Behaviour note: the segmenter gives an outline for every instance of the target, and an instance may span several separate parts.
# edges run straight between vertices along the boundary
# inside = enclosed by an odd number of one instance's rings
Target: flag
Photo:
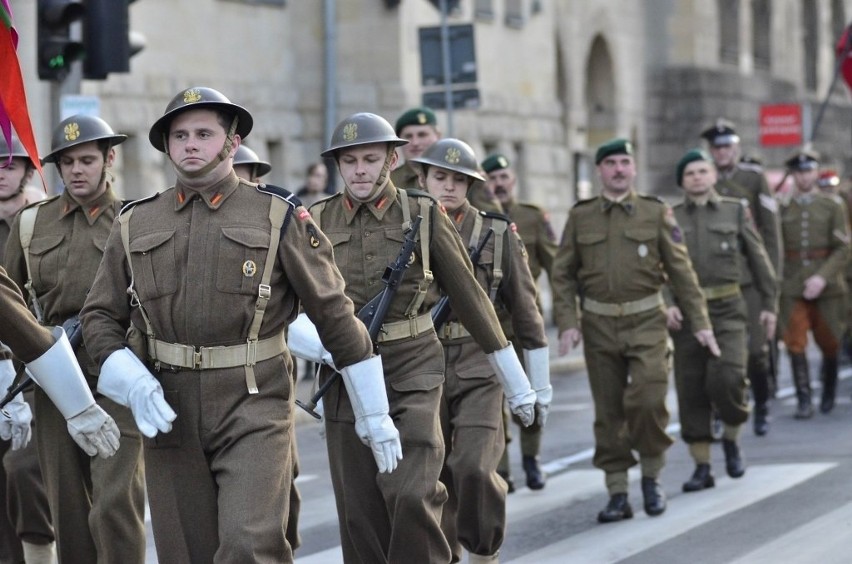
[[[19,61],[17,54],[18,34],[14,27],[11,7],[8,0],[0,0],[0,74],[3,78],[0,82],[0,128],[8,146],[11,147],[12,127],[14,129],[42,179],[42,184],[46,186],[36,143],[29,115],[24,84]]]
[[[852,38],[850,38],[850,25],[845,28],[843,33],[836,44],[836,54],[842,75],[849,88],[852,89]]]

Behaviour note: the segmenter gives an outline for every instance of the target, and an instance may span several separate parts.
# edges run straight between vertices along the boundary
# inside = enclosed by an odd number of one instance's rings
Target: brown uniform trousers
[[[334,384],[324,398],[327,443],[338,512],[343,553],[345,562],[381,563],[386,562],[450,562],[451,552],[440,526],[441,512],[448,493],[438,479],[446,457],[439,416],[444,370],[443,350],[432,327],[416,335],[380,343],[378,349],[383,361],[391,417],[399,431],[404,457],[392,474],[379,474],[371,451],[358,440],[354,428],[354,414],[343,384]],[[486,354],[508,346],[490,302],[471,274],[472,268],[465,249],[449,219],[428,196],[404,196],[389,182],[371,203],[361,204],[352,200],[345,194],[337,194],[311,210],[334,245],[334,258],[346,282],[346,293],[360,308],[382,289],[381,278],[386,266],[397,257],[403,240],[403,197],[407,197],[412,218],[422,213],[421,201],[428,205],[422,223],[428,227],[429,264],[436,283],[431,284],[413,315],[426,316],[439,297],[439,287],[449,295],[453,310]],[[403,322],[420,286],[424,281],[423,246],[417,245],[414,258],[390,307],[385,323]]]
[[[48,543],[55,540],[51,522],[49,508],[38,460],[36,436],[34,432],[30,443],[23,449],[11,451],[11,441],[0,441],[0,564],[23,562],[23,550],[20,539],[36,544]],[[0,265],[4,262],[5,248],[11,229],[11,223],[14,218],[0,220]],[[33,392],[28,392],[23,396],[33,410],[34,408]],[[34,420],[30,426],[36,426]]]
[[[442,517],[442,527],[453,551],[454,562],[460,560],[462,547],[472,554],[491,555],[498,551],[504,539],[506,484],[495,472],[505,444],[501,417],[503,401],[503,391],[486,356],[453,315],[438,335],[443,345],[446,368],[443,399],[441,403],[441,421],[447,453],[441,480],[447,488],[448,498]],[[475,275],[482,289],[494,297],[496,309],[510,315],[515,328],[515,346],[521,349],[537,349],[547,346],[543,321],[535,303],[536,287],[527,265],[524,246],[513,225],[502,219],[484,217],[475,241],[473,240],[478,210],[467,202],[450,214],[462,240],[470,248],[476,248],[492,225],[504,232],[500,236],[501,264],[495,264],[497,236],[491,235],[474,268]],[[502,270],[502,278],[495,281],[494,268]]]
[[[294,408],[292,364],[288,350],[253,366],[259,393],[248,393],[246,367],[194,369],[152,365],[168,402],[178,414],[171,431],[145,440],[146,475],[157,554],[171,562],[292,562],[291,548],[285,538],[292,468],[290,441]],[[136,290],[158,340],[197,347],[245,344],[254,315],[263,268],[271,242],[270,204],[274,197],[231,175],[198,193],[179,184],[156,197],[136,204],[129,222],[129,244]],[[369,358],[372,347],[363,325],[354,318],[352,304],[343,293],[343,281],[334,267],[331,247],[302,206],[293,210],[278,246],[270,279],[270,296],[259,332],[260,340],[282,335],[290,318],[296,315],[300,301],[340,367]],[[114,351],[127,346],[125,332],[131,320],[136,327],[146,327],[139,310],[129,305],[126,292],[131,279],[117,221],[106,245],[104,257],[83,311],[84,336],[95,358],[102,362]]]
[[[687,199],[674,207],[676,218],[683,231],[692,263],[706,296],[711,322],[722,355],[716,358],[696,340],[688,319],[679,331],[670,331],[674,344],[674,372],[678,398],[682,437],[686,443],[712,442],[711,410],[715,406],[723,423],[735,426],[744,423],[748,417],[746,362],[747,356],[747,321],[746,304],[738,288],[742,269],[750,269],[749,277],[761,297],[760,310],[774,312],[776,308],[776,281],[773,269],[760,238],[751,222],[749,209],[736,199],[720,198],[714,191],[706,205],[699,206]]]
[[[845,326],[846,296],[847,290],[844,274],[849,258],[849,232],[845,208],[838,197],[815,192],[811,195],[793,197],[782,206],[781,215],[784,246],[784,277],[782,282],[779,324],[779,331],[790,354],[804,354],[807,344],[807,332],[811,330],[818,345],[825,357],[836,357]],[[802,298],[805,280],[816,273],[823,276],[828,284],[817,299],[809,301]]]
[[[64,562],[144,562],[145,555],[143,466],[141,438],[129,410],[97,395],[95,400],[115,421],[121,431],[120,448],[116,455],[108,459],[92,458],[85,454],[68,435],[65,419],[42,390],[35,391],[35,432],[38,443],[38,455],[48,497],[56,537],[58,557]],[[59,325],[80,311],[96,272],[118,203],[110,188],[92,204],[82,207],[66,193],[51,199],[39,207],[29,252],[34,287],[48,325]],[[10,277],[22,287],[28,278],[17,219],[6,249],[5,263]],[[89,355],[84,342],[75,353],[93,393],[96,387],[98,366]]]
[[[721,196],[731,197],[747,202],[756,228],[761,237],[765,249],[779,281],[782,277],[782,247],[778,205],[770,190],[760,167],[746,163],[738,163],[730,172],[721,172],[715,188]],[[748,312],[747,341],[748,353],[747,377],[749,378],[756,405],[764,405],[769,398],[771,373],[770,348],[776,345],[769,343],[764,328],[760,322],[760,315],[763,305],[761,294],[753,282],[751,270],[744,269],[742,273],[741,285]]]
[[[659,199],[631,193],[618,203],[599,197],[579,202],[571,210],[555,260],[552,278],[555,316],[559,332],[582,326],[584,352],[595,409],[594,431],[596,444],[593,464],[608,473],[621,473],[635,465],[634,450],[642,457],[662,458],[673,440],[664,430],[670,418],[665,403],[668,380],[667,335],[662,300],[657,305],[656,298],[667,276],[677,300],[695,330],[710,328],[705,302],[672,210]],[[611,315],[590,312],[590,300]],[[581,325],[577,301],[582,295],[584,311]],[[627,493],[613,490],[610,494]],[[638,301],[642,306],[631,306]]]

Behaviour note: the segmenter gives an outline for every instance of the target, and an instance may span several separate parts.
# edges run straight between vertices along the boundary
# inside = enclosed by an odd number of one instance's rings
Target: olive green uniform
[[[781,218],[784,249],[784,275],[781,286],[779,331],[790,354],[804,353],[807,343],[807,329],[811,329],[824,356],[832,357],[837,355],[839,340],[842,336],[846,325],[846,298],[847,288],[844,275],[849,257],[849,232],[845,207],[837,196],[815,192],[811,194],[795,196],[781,206]],[[808,303],[802,296],[805,280],[816,274],[822,276],[828,283],[818,298]],[[791,318],[802,307],[815,304],[817,318],[805,319],[798,316]]]
[[[581,327],[584,341],[584,352],[595,409],[594,431],[596,446],[593,464],[607,473],[610,495],[626,492],[626,470],[637,463],[632,451],[637,451],[643,463],[643,471],[654,472],[653,468],[645,468],[645,457],[659,473],[665,451],[673,441],[665,430],[670,417],[665,404],[668,380],[666,321],[661,289],[667,277],[677,300],[695,331],[710,329],[705,302],[671,208],[657,198],[639,195],[631,191],[623,200],[614,202],[601,196],[579,202],[571,209],[554,263],[552,278],[555,317],[560,335],[568,329]],[[617,483],[610,482],[609,474],[624,475]],[[583,314],[581,326],[578,303],[582,303]]]
[[[739,200],[721,197],[712,190],[707,205],[698,205],[688,198],[674,207],[675,216],[682,229],[692,263],[707,300],[711,323],[721,354],[717,359],[695,339],[688,319],[679,331],[670,331],[674,344],[674,371],[677,390],[682,437],[686,443],[712,442],[711,411],[714,405],[725,425],[738,426],[747,420],[748,410],[746,366],[747,354],[747,311],[739,284],[743,277],[740,270],[747,269],[752,273],[749,277],[761,297],[761,310],[775,313],[777,279],[761,240],[751,221],[749,209]]]
[[[107,459],[87,456],[68,435],[66,420],[41,388],[35,389],[35,433],[38,443],[38,455],[53,521],[59,559],[64,562],[84,562],[107,561],[144,562],[145,554],[143,461],[141,438],[129,409],[95,393],[99,368],[88,352],[88,343],[84,341],[76,352],[76,356],[98,404],[114,419],[121,432],[120,447],[116,455]],[[34,289],[42,309],[45,325],[60,325],[69,318],[79,313],[93,282],[119,202],[108,185],[106,192],[86,206],[81,206],[66,192],[39,204],[28,256]],[[10,277],[23,288],[28,278],[26,260],[20,239],[19,214],[6,248],[5,264]]]
[[[502,544],[506,523],[506,484],[495,472],[504,447],[502,420],[503,391],[484,352],[452,313],[438,335],[443,345],[446,368],[443,398],[441,402],[441,421],[447,453],[441,480],[447,487],[449,498],[444,507],[442,526],[456,559],[461,559],[461,547],[471,553],[482,555],[496,554]],[[513,224],[506,218],[483,215],[466,201],[461,207],[449,214],[463,242],[472,250],[478,247],[490,228],[494,229],[474,266],[474,273],[481,288],[491,295],[499,317],[511,318],[516,347],[531,350],[547,347],[543,321],[535,303],[536,287],[526,262],[526,252]],[[499,242],[501,248],[498,254],[496,246]]]
[[[255,363],[251,372],[244,364],[227,368],[184,368],[157,361],[152,367],[168,402],[178,414],[171,431],[145,440],[146,479],[157,552],[176,562],[218,562],[291,561],[291,550],[285,538],[292,467],[290,440],[293,417],[293,366],[282,335],[301,304],[330,349],[337,366],[348,366],[371,356],[371,344],[363,325],[354,318],[352,304],[343,294],[343,282],[333,263],[331,248],[303,207],[292,209],[281,230],[278,248],[270,250],[272,235],[270,208],[274,197],[231,173],[219,182],[198,192],[179,184],[153,198],[136,204],[128,225],[128,240],[136,291],[158,341],[200,347],[245,345],[255,314],[267,254],[274,257],[269,280],[269,296],[259,330],[258,352],[263,342],[281,343],[281,352]],[[146,327],[139,308],[131,308],[127,295],[130,276],[118,222],[106,244],[104,258],[83,313],[84,332],[89,348],[100,362],[126,345],[125,331],[130,324]],[[254,377],[258,393],[249,393],[247,382],[250,372]]]
[[[743,200],[748,203],[756,227],[774,269],[780,281],[782,263],[781,258],[782,248],[777,200],[773,197],[760,167],[747,163],[739,163],[730,171],[719,171],[719,179],[715,187],[720,195]],[[748,357],[747,374],[750,381],[756,404],[765,405],[769,397],[771,384],[768,378],[775,378],[770,372],[771,368],[770,357],[770,344],[760,320],[760,313],[763,307],[762,296],[753,282],[752,273],[749,269],[743,269],[741,283],[743,295],[747,305],[748,317],[747,337],[748,341]]]
[[[446,488],[438,481],[446,457],[439,416],[444,370],[443,350],[431,323],[430,310],[439,298],[439,288],[449,295],[452,309],[486,354],[509,346],[488,298],[474,279],[467,252],[443,209],[425,194],[401,193],[389,181],[370,203],[358,203],[345,194],[337,194],[310,209],[333,245],[335,261],[346,282],[346,293],[359,309],[382,289],[381,277],[387,265],[397,258],[404,236],[405,207],[409,209],[411,218],[422,215],[421,240],[386,317],[378,347],[383,362],[391,417],[399,432],[404,457],[392,474],[379,474],[372,454],[361,446],[355,432],[353,409],[342,383],[333,384],[323,399],[326,423],[326,435],[345,562],[450,562],[451,552],[440,526],[441,510],[447,498]],[[435,282],[427,287],[423,264],[426,260]],[[403,332],[390,332],[390,324]],[[325,370],[320,380],[330,377]]]
[[[0,341],[11,349],[17,358],[24,362],[30,362],[38,358],[54,344],[50,331],[39,325],[32,314],[27,308],[20,291],[16,284],[9,278],[4,268],[0,265],[0,322]],[[0,358],[9,359],[10,355],[8,351],[0,350]]]

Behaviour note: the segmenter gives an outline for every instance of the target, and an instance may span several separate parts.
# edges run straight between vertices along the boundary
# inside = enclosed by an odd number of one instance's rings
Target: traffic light
[[[86,13],[84,31],[85,56],[83,62],[83,78],[101,80],[106,78],[109,73],[126,73],[130,71],[129,59],[144,48],[144,37],[129,30],[129,6],[134,0],[86,0]]]
[[[71,38],[71,25],[82,18],[86,12],[83,2],[75,0],[38,0],[37,9],[37,28],[38,44],[37,48],[38,68],[38,75],[41,80],[62,81],[67,75],[72,63],[83,55],[83,43]]]

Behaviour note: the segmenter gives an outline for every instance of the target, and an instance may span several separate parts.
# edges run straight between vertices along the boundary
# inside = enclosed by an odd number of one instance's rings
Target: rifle
[[[0,401],[0,411],[15,397],[20,393],[28,390],[35,385],[32,379],[22,366],[18,371],[16,377],[18,384],[11,388],[5,396]],[[82,343],[82,332],[81,321],[78,313],[65,321],[62,325],[73,351]]]
[[[387,266],[382,277],[383,289],[368,302],[357,312],[357,316],[365,325],[377,353],[377,340],[389,308],[398,290],[408,266],[417,242],[417,235],[423,216],[417,216],[407,231],[400,251],[395,261]],[[295,403],[309,414],[317,419],[321,419],[321,415],[316,413],[315,409],[319,401],[341,374],[335,371],[310,399],[307,404],[297,399]]]
[[[448,296],[442,296],[433,308],[431,312],[432,319],[436,332],[440,330],[446,322],[452,310],[450,305]],[[490,237],[494,232],[493,228],[489,228],[485,236],[480,242],[476,248],[471,247],[469,254],[470,259],[474,266],[477,264],[482,252]]]

